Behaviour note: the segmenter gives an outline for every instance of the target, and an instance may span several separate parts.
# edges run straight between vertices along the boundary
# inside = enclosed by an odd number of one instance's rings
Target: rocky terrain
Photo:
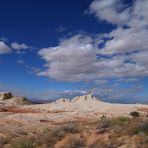
[[[73,98],[72,100],[62,98],[54,102],[46,104],[32,104],[24,97],[18,96],[14,96],[9,92],[1,92],[0,95],[0,148],[28,148],[32,147],[45,148],[51,147],[60,148],[76,148],[82,147],[87,148],[91,147],[95,148],[99,148],[118,147],[124,148],[129,147],[138,148],[137,145],[144,148],[148,143],[148,137],[146,136],[148,132],[148,123],[147,121],[148,105],[136,104],[116,104],[104,102],[101,101],[92,95],[90,94]],[[130,114],[132,112],[136,112],[141,116],[137,118],[133,118]],[[142,145],[140,141],[143,143]]]

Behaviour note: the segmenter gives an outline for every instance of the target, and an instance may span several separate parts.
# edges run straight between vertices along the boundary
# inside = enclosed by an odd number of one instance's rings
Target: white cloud
[[[143,77],[148,76],[148,62],[147,58],[148,52],[148,41],[147,43],[148,35],[148,7],[146,0],[139,1],[141,0],[134,1],[132,7],[124,5],[121,0],[95,0],[90,6],[90,11],[96,15],[98,19],[104,20],[110,23],[117,25],[117,27],[109,33],[104,34],[99,37],[94,39],[90,36],[79,34],[63,40],[62,39],[59,45],[55,47],[51,47],[40,49],[38,53],[45,61],[44,70],[37,73],[39,75],[46,76],[52,79],[59,81],[66,81],[71,82],[96,80],[97,84],[97,79],[124,78],[132,78]],[[104,47],[99,50],[96,44],[104,43]],[[101,57],[96,58],[98,53]],[[104,57],[109,55],[110,58]]]
[[[111,58],[101,58],[97,59],[96,55],[97,53],[96,49],[94,45],[91,37],[85,36],[79,34],[77,35],[72,37],[64,40],[56,47],[51,47],[42,49],[39,51],[39,55],[44,59],[46,63],[44,68],[46,69],[43,71],[38,72],[38,75],[45,76],[60,81],[76,82],[77,81],[87,81],[94,80],[102,78],[104,79],[113,78],[134,77],[139,77],[147,76],[148,74],[148,66],[146,69],[146,66],[139,63],[125,61],[132,57],[118,56],[114,56]]]
[[[3,41],[0,41],[0,54],[6,54],[11,52],[11,48],[6,45]]]
[[[144,66],[148,68],[147,64],[148,66],[148,50],[143,50],[145,51],[138,52],[133,54],[129,56],[133,61],[139,63],[139,64]]]
[[[117,25],[116,29],[112,30],[111,32],[107,34],[103,34],[101,39],[104,41],[104,47],[100,48],[101,49],[97,52],[100,54],[108,55],[121,54],[123,55],[125,60],[127,60],[127,57],[131,61],[135,63],[133,64],[128,64],[128,66],[126,66],[126,70],[128,68],[134,69],[129,74],[127,73],[128,77],[129,75],[136,76],[147,76],[148,74],[148,61],[147,57],[148,53],[148,41],[147,43],[148,35],[148,1],[146,0],[139,0],[133,1],[133,2],[132,6],[126,6],[126,8],[124,8],[124,4],[121,3],[124,1],[116,0],[110,0],[112,1],[104,0],[95,0],[90,6],[90,11],[94,13],[97,17],[98,19],[105,20],[110,23]],[[125,13],[126,11],[126,18],[129,18],[124,20],[123,21],[121,14]],[[118,12],[117,9],[118,7],[122,8],[122,12]],[[130,53],[131,54],[127,56],[126,53]],[[111,15],[114,14],[114,19]],[[134,54],[133,51],[138,51]],[[122,69],[118,68],[119,72]],[[115,13],[111,13],[112,10]],[[106,12],[106,15],[104,15],[104,12]],[[123,71],[125,72],[125,66]],[[116,4],[120,3],[120,5]],[[107,11],[110,10],[110,12]],[[105,36],[105,41],[104,39]],[[142,72],[141,74],[139,73]]]
[[[18,59],[17,62],[19,64],[24,64],[26,62],[23,60]]]
[[[135,83],[141,80],[139,79],[141,78],[123,78],[121,79],[117,79],[116,82],[121,82],[126,83],[124,82],[129,83]]]
[[[61,26],[55,30],[57,31],[55,32],[61,32],[59,33],[66,31],[66,28],[62,26]]]
[[[23,43],[20,44],[16,42],[12,42],[14,43],[11,43],[11,47],[16,50],[26,49],[30,47],[29,46]]]
[[[109,81],[107,80],[95,80],[94,83],[98,85],[103,85],[107,83]]]
[[[92,40],[91,38],[87,36],[83,36],[79,34],[68,39],[62,41],[59,46],[55,47],[51,47],[42,49],[39,51],[39,55],[46,61],[46,65],[47,69],[44,71],[37,74],[41,75],[45,75],[50,77],[54,79],[65,81],[81,81],[81,79],[85,80],[86,79],[92,79],[92,77],[91,73],[95,73],[96,69],[95,63],[96,61],[96,52],[92,44],[91,45]]]
[[[35,74],[40,72],[42,70],[40,68],[27,66],[26,67],[29,71],[29,73]]]
[[[39,99],[42,98],[46,100],[51,99],[68,98],[68,99],[72,98],[76,96],[80,96],[89,93],[87,91],[83,90],[65,90],[53,89],[49,89],[49,90],[42,92],[37,96]]]
[[[130,52],[134,50],[148,50],[148,44],[147,40],[148,36],[148,1],[146,0],[139,0],[133,1],[133,5],[131,6],[125,6],[122,2],[124,1],[118,0],[109,0],[111,1],[105,0],[95,0],[90,6],[90,11],[94,13],[100,21],[100,19],[105,20],[110,23],[117,25],[117,28],[105,35],[110,40],[104,40],[105,46],[101,51],[100,53],[105,54],[114,54]]]
[[[122,4],[122,0],[96,0],[92,2],[89,9],[90,13],[95,14],[95,15],[99,20],[103,20],[113,24],[122,24],[130,19],[129,16],[130,8],[123,9],[125,8],[125,5]]]
[[[8,40],[8,39],[4,37],[0,37],[0,41],[7,42]]]

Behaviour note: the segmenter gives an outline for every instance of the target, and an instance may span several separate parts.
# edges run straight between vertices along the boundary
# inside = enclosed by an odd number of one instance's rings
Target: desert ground
[[[57,148],[114,148],[118,147],[123,148],[147,148],[148,144],[148,119],[147,115],[148,111],[148,105],[136,104],[116,104],[104,102],[101,101],[90,94],[73,98],[72,100],[62,98],[54,102],[46,104],[32,104],[24,97],[14,96],[10,93],[6,93],[2,92],[4,93],[0,93],[0,148]],[[138,112],[139,116],[137,117],[133,117],[129,114],[133,112]]]

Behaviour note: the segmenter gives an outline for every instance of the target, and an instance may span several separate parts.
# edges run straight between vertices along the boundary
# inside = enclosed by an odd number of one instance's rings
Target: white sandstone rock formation
[[[56,99],[55,103],[61,103],[70,102],[70,100],[68,99],[62,98],[57,100]]]
[[[27,98],[20,96],[13,96],[11,92],[0,92],[0,105],[3,106],[11,106],[22,105],[26,105],[31,103],[27,100]]]
[[[89,95],[85,95],[73,98],[71,101],[72,102],[80,102],[81,103],[82,102],[83,103],[87,101],[87,102],[98,101],[100,101],[98,99],[91,94],[87,94]]]
[[[61,116],[63,120],[68,117],[69,119],[69,115],[71,118],[84,117],[89,117],[98,116],[98,117],[103,115],[112,116],[119,116],[123,115],[127,116],[131,114],[129,113],[133,111],[138,111],[138,109],[143,108],[148,108],[148,105],[136,104],[128,104],[110,103],[104,102],[99,100],[92,95],[90,94],[87,95],[76,97],[73,99],[72,100],[64,99],[63,98],[51,103],[45,104],[40,104],[34,105],[24,106],[25,108],[34,109],[43,110],[47,112],[55,112],[54,117],[55,118],[58,120],[58,119],[57,115]],[[50,116],[51,118],[51,113]]]

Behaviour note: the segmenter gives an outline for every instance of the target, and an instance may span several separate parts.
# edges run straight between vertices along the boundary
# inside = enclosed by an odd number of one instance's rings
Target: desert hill
[[[21,96],[13,96],[11,92],[0,92],[0,105],[7,106],[15,106],[22,105],[26,105],[30,104],[29,100],[26,99],[28,98]]]
[[[42,120],[46,115],[46,119],[52,121],[65,121],[72,120],[70,121],[80,118],[98,118],[103,116],[104,115],[108,117],[129,116],[131,112],[137,111],[143,114],[147,114],[148,112],[148,105],[138,104],[129,104],[109,103],[101,101],[91,94],[80,96],[78,96],[72,99],[66,99],[62,98],[55,101],[51,103],[41,104],[30,104],[30,102],[24,97],[14,96],[9,92],[3,92],[5,93],[0,93],[0,98],[1,110],[7,112],[12,112],[16,114],[12,115],[11,115],[6,118],[12,119],[14,118],[18,120],[22,120],[26,122],[30,121],[31,119],[31,122],[37,124],[37,120],[38,121]],[[5,110],[4,106],[8,107]]]
[[[69,148],[86,147],[101,147],[103,148],[112,147],[128,148],[126,147],[137,148],[138,143],[140,148],[146,148],[147,144],[148,122],[146,113],[148,113],[148,105],[136,104],[121,104],[109,103],[101,101],[95,97],[91,94],[76,97],[72,99],[68,99],[62,98],[55,101],[51,103],[43,104],[29,104],[25,97],[14,96],[9,92],[1,92],[0,97],[0,148],[11,148],[16,147],[20,148],[25,146],[29,147],[44,148],[52,147],[55,148],[61,148],[65,147]],[[139,118],[132,118],[130,113],[135,111],[140,113]]]
[[[79,116],[80,117],[88,117],[97,116],[99,117],[105,114],[106,115],[111,117],[114,116],[118,116],[122,115],[127,116],[131,113],[130,112],[136,111],[140,111],[142,109],[148,110],[148,105],[138,104],[128,104],[110,103],[101,101],[91,94],[87,94],[89,95],[78,96],[72,99],[66,99],[62,98],[55,101],[51,103],[41,104],[32,105],[26,106],[22,106],[26,109],[33,109],[38,110],[49,113],[57,113],[62,112],[60,113],[63,118],[74,118]],[[51,115],[50,118],[59,120],[59,118]],[[60,119],[62,119],[61,117]]]

